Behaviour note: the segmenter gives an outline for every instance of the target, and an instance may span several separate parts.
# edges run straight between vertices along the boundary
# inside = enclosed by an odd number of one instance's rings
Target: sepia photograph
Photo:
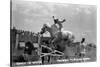
[[[98,61],[97,60],[96,54],[97,46],[97,7],[96,5],[78,4],[65,3],[49,2],[34,1],[22,0],[11,0],[10,3],[10,66],[14,67],[15,66],[26,66],[43,65],[60,64],[65,63],[63,64],[75,63],[94,62]]]

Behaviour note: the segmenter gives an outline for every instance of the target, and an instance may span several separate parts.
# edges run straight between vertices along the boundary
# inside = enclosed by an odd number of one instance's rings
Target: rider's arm
[[[52,16],[55,24],[58,22],[58,19],[54,18],[54,16]]]
[[[64,18],[61,22],[62,23],[66,21]]]

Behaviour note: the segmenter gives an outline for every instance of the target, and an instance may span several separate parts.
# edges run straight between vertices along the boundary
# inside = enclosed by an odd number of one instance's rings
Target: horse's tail
[[[68,40],[69,38],[70,42],[73,42],[75,39],[75,37],[72,32],[68,31],[67,30]]]

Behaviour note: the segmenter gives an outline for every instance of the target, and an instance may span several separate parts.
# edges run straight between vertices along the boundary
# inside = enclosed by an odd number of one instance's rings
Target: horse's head
[[[42,34],[46,32],[49,27],[47,24],[43,24],[43,27],[41,29],[40,34]]]

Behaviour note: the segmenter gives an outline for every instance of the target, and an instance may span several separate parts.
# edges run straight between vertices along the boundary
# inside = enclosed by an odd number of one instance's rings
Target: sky
[[[63,23],[64,29],[65,30],[71,31],[75,36],[76,40],[75,38],[76,41],[81,41],[81,38],[84,37],[85,37],[87,42],[91,42],[96,43],[96,6],[92,5],[86,5],[74,4],[62,3],[46,2],[30,1],[16,0],[12,0],[12,28],[13,26],[16,27],[18,29],[29,31],[35,32],[39,32],[44,23],[48,23],[53,24],[53,21],[52,16],[56,16],[54,17],[61,19],[66,19],[66,22]]]

